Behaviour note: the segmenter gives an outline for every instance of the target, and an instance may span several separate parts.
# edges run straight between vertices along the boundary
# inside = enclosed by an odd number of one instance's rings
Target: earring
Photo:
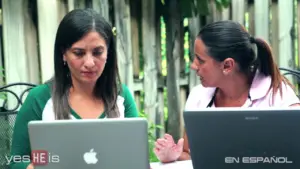
[[[250,67],[250,71],[253,72],[254,70],[254,65],[251,65]]]

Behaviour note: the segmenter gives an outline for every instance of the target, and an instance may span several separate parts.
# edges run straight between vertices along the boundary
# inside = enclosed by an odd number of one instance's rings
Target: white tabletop
[[[191,160],[188,160],[184,161],[178,161],[171,163],[163,164],[159,162],[153,163],[151,163],[151,168],[154,169],[193,169],[192,162]]]

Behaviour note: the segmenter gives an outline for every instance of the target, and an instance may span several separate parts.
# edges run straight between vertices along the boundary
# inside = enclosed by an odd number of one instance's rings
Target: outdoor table
[[[178,161],[170,163],[163,164],[163,163],[158,162],[152,163],[150,164],[151,168],[152,169],[193,169],[192,162],[191,160],[187,160],[185,161]]]

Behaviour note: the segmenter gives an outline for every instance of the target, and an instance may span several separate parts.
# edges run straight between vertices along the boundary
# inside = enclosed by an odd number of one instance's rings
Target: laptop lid
[[[29,133],[33,159],[36,164],[35,169],[73,169],[77,168],[92,169],[97,169],[101,168],[106,169],[114,169],[118,168],[127,169],[149,169],[148,146],[148,127],[147,120],[143,118],[127,118],[123,119],[104,119],[82,120],[61,120],[48,122],[42,121],[31,121],[29,124]]]
[[[192,161],[195,169],[242,169],[291,169],[300,168],[300,109],[293,108],[281,109],[269,108],[265,109],[239,108],[215,108],[213,109],[204,109],[200,111],[188,111],[184,112],[184,118],[186,130],[190,147]]]

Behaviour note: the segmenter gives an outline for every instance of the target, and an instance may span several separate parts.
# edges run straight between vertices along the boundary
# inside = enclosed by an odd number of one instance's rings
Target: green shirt
[[[28,132],[28,122],[34,120],[44,120],[46,121],[51,120],[55,120],[50,89],[50,88],[47,84],[43,84],[31,89],[24,103],[18,113],[15,124],[14,129],[11,151],[11,156],[15,155],[20,156],[30,155],[31,151]],[[135,102],[127,86],[123,84],[122,87],[122,92],[118,95],[117,104],[119,109],[120,117],[138,117],[138,113]],[[31,163],[28,161],[15,163],[10,163],[11,169],[25,169]],[[71,119],[80,119],[80,116],[76,112],[72,110],[71,113]],[[104,113],[98,118],[105,118],[105,113]]]

